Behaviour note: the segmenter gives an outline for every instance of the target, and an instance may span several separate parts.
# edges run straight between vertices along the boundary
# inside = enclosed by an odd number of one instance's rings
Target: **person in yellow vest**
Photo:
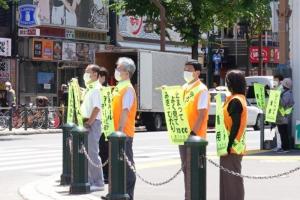
[[[187,115],[188,120],[191,131],[190,135],[196,135],[206,139],[207,126],[208,120],[208,112],[210,101],[210,96],[206,85],[201,82],[199,78],[201,71],[201,64],[196,61],[190,61],[185,64],[184,71],[184,79],[187,83],[183,85],[184,91],[184,97],[185,111]],[[187,151],[183,145],[179,145],[179,150],[181,159],[182,169],[184,174],[185,192],[185,200],[190,199],[188,190],[190,190],[189,180],[187,180]]]
[[[118,83],[114,89],[112,103],[112,107],[114,122],[115,131],[120,131],[126,134],[126,150],[125,148],[126,155],[131,163],[134,165],[132,145],[135,131],[135,120],[137,109],[137,99],[135,91],[130,81],[130,79],[133,75],[136,69],[135,63],[132,59],[125,57],[120,57],[117,62],[117,66],[114,76]],[[134,190],[136,179],[136,175],[132,170],[127,167],[127,180],[126,184],[127,192],[130,197],[130,200],[134,200]]]
[[[101,160],[99,156],[99,142],[101,135],[101,113],[100,115],[101,106],[100,84],[98,80],[100,73],[100,66],[93,64],[89,64],[85,70],[84,77],[83,77],[86,87],[83,97],[83,101],[81,106],[81,110],[84,123],[84,125],[88,130],[89,134],[88,135],[88,155],[96,165],[101,165]],[[88,166],[88,177],[92,192],[93,191],[104,191],[104,184],[103,173],[102,168],[98,169],[89,163]]]
[[[228,141],[227,150],[227,154],[221,155],[220,160],[220,165],[228,169],[237,173],[241,173],[242,166],[241,165],[242,159],[246,149],[245,140],[245,135],[247,124],[247,117],[248,115],[246,97],[245,98],[246,90],[246,82],[244,74],[240,71],[234,70],[227,73],[225,80],[229,90],[231,92],[231,96],[227,97],[223,107],[224,119],[225,130],[228,135]],[[224,171],[220,170],[220,200],[244,200],[244,189],[243,178],[235,176],[230,175]]]

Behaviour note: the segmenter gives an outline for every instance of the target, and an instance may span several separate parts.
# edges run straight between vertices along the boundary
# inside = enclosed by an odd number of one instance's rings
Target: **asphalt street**
[[[61,134],[42,135],[0,136],[0,199],[15,200],[20,200],[22,199],[18,193],[19,188],[24,184],[55,174],[61,174],[61,142],[62,138]],[[171,145],[168,140],[166,132],[137,132],[134,142],[134,148],[135,160],[138,173],[146,179],[154,183],[164,181],[175,174],[180,168],[179,156],[177,146]],[[272,200],[280,198],[282,200],[295,200],[299,199],[298,190],[300,183],[300,172],[272,180],[252,180],[245,179],[246,196],[246,200]],[[299,152],[294,152],[280,155],[267,153],[258,155],[245,156],[243,162],[243,173],[249,175],[271,175],[291,169],[300,165],[300,157]],[[137,179],[135,194],[137,200],[164,200],[168,199],[177,200],[182,200],[184,195],[183,182],[183,177],[181,173],[175,180],[166,185],[156,187],[150,186]],[[207,178],[207,200],[217,200],[219,188],[218,184],[219,170],[207,162],[208,171]],[[248,149],[252,150],[259,149],[259,132],[247,131],[247,143]],[[215,149],[215,134],[211,130],[208,136],[209,144],[207,150],[210,159],[218,162]]]

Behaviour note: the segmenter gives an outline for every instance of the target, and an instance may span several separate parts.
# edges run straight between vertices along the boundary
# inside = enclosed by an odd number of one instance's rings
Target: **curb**
[[[107,194],[107,190],[108,186],[106,184],[106,190],[101,192],[93,192],[88,194],[76,195],[70,195],[68,191],[69,191],[69,186],[63,186],[59,185],[59,183],[58,179],[59,175],[57,174],[26,184],[25,186],[20,187],[18,192],[23,199],[28,200],[99,200],[100,196],[104,196]]]
[[[55,134],[62,133],[62,129],[28,129],[27,131],[23,129],[16,129],[18,130],[7,131],[9,130],[0,131],[0,136],[4,136],[19,135],[26,135],[43,134]]]

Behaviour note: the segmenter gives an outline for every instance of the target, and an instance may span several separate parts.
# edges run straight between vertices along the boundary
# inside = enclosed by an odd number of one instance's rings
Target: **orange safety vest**
[[[245,154],[246,147],[245,142],[245,134],[247,126],[247,117],[248,119],[247,104],[246,99],[244,95],[233,95],[229,97],[228,97],[225,103],[224,104],[223,110],[224,116],[224,122],[227,132],[229,136],[232,126],[232,119],[229,114],[227,109],[230,102],[235,98],[239,100],[241,102],[243,110],[241,116],[240,126],[238,132],[231,149],[231,153],[240,154],[242,155]]]
[[[130,81],[126,81],[122,83],[119,83],[115,88],[113,93],[112,104],[112,111],[113,113],[114,127],[116,131],[119,127],[119,125],[123,108],[123,98],[129,88],[133,89],[134,90],[132,85]],[[135,132],[135,120],[137,109],[137,101],[135,91],[134,92],[134,102],[128,113],[127,119],[125,123],[125,128],[124,126],[123,132],[129,137],[133,137]]]
[[[184,96],[185,110],[188,119],[189,125],[191,129],[193,128],[195,124],[199,114],[198,111],[198,103],[200,95],[205,91],[208,91],[206,86],[199,80],[195,82],[191,88],[186,88],[184,92]],[[197,135],[203,138],[206,138],[208,119],[208,111],[210,104],[210,97],[208,97],[208,106],[206,110],[205,111],[205,115],[204,120],[200,127],[196,132]]]

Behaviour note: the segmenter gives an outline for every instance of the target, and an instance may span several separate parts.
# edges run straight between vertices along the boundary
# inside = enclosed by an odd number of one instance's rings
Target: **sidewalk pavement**
[[[105,190],[100,192],[92,192],[88,194],[74,195],[70,195],[69,192],[69,185],[63,186],[60,185],[59,174],[56,174],[31,183],[29,183],[23,186],[19,189],[19,193],[23,199],[28,200],[94,200],[98,199],[97,200],[101,199],[101,196],[105,196],[108,192],[108,185],[105,185]]]
[[[42,134],[51,134],[62,133],[62,129],[34,129],[30,128],[26,130],[24,128],[20,128],[18,129],[12,129],[12,131],[7,130],[9,129],[1,130],[0,132],[0,136],[19,135],[25,135]]]

